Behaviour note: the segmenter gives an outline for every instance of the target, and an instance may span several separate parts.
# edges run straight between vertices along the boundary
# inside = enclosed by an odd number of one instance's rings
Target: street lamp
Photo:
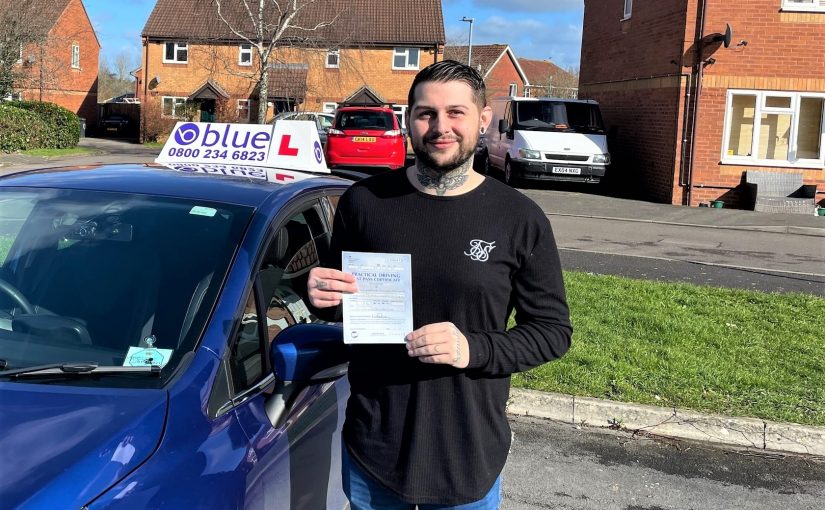
[[[474,18],[461,17],[463,18],[459,21],[470,23],[469,35],[468,56],[467,66],[471,66],[472,54],[472,34]]]

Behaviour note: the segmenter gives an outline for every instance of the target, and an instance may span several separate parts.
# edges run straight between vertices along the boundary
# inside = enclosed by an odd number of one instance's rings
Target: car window
[[[256,291],[262,300],[261,307],[257,306],[255,291],[247,299],[239,330],[230,348],[230,368],[235,394],[247,389],[263,379],[267,373],[267,358],[270,344],[281,331],[291,325],[298,323],[313,322],[317,320],[308,307],[307,280],[309,271],[318,264],[320,256],[328,251],[330,235],[322,219],[320,205],[313,201],[308,207],[292,215],[280,225],[266,250],[256,277]],[[259,323],[258,309],[264,311],[265,323]]]
[[[394,114],[390,112],[377,111],[371,110],[357,110],[355,111],[347,111],[339,113],[338,124],[340,129],[362,129],[385,130],[390,130],[394,129]]]
[[[331,127],[332,125],[332,117],[325,115],[319,115],[318,118],[321,127],[325,129]]]
[[[65,190],[27,190],[1,189],[0,200],[0,279],[4,284],[0,290],[0,350],[11,369],[51,363],[92,362],[107,366],[125,365],[131,348],[145,347],[148,338],[162,354],[163,377],[170,374],[185,354],[195,348],[252,212],[247,207],[136,194]],[[106,385],[112,380],[86,378],[83,384]],[[130,378],[130,384],[143,384]]]

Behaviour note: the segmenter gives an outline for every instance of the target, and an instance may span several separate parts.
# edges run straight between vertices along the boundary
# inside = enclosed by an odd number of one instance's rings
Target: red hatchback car
[[[332,127],[328,131],[326,147],[326,159],[329,167],[380,167],[392,169],[402,168],[405,164],[406,152],[406,138],[392,109],[387,107],[352,107],[338,108]]]

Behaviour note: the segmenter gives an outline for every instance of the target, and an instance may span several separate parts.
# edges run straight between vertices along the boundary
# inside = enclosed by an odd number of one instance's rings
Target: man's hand
[[[426,363],[447,364],[460,369],[466,368],[469,362],[469,345],[465,336],[452,322],[443,322],[424,326],[407,335],[406,339],[409,356],[416,357],[421,361]]]
[[[311,304],[317,308],[325,308],[337,306],[341,303],[343,294],[357,292],[356,278],[352,275],[338,270],[320,267],[315,267],[310,271],[307,283],[308,294]]]

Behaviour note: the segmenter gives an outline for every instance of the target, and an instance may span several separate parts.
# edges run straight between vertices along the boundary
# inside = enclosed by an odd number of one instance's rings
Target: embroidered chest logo
[[[470,251],[463,254],[466,255],[473,261],[486,262],[489,258],[489,254],[495,247],[495,241],[489,242],[478,239],[470,241]]]

